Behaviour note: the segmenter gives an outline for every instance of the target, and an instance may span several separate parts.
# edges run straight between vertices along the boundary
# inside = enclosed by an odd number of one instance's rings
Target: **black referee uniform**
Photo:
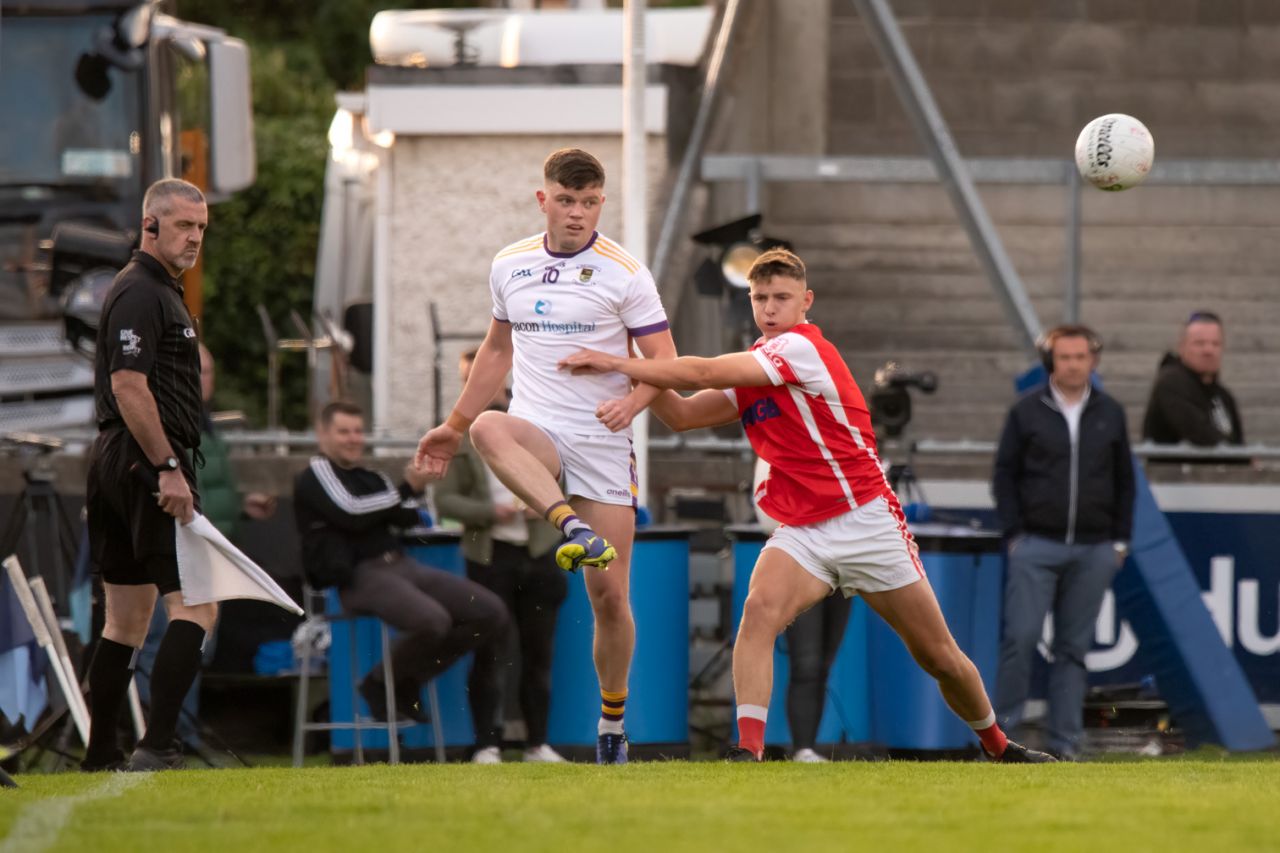
[[[103,307],[95,356],[95,400],[99,434],[90,451],[86,501],[90,545],[94,563],[106,584],[129,586],[154,584],[162,595],[181,590],[176,557],[176,519],[158,506],[153,487],[129,470],[136,463],[151,472],[155,468],[123,420],[112,387],[112,373],[124,369],[145,375],[164,432],[199,509],[192,455],[198,452],[202,408],[198,342],[193,321],[183,302],[181,287],[158,259],[140,250],[117,277]],[[187,619],[171,619],[151,670],[151,698],[146,731],[126,763],[118,741],[118,722],[138,649],[105,635],[98,639],[88,676],[93,725],[82,766],[84,770],[153,770],[183,767],[182,753],[174,738],[181,703],[201,666],[200,651],[206,635],[205,627]]]
[[[91,449],[87,488],[88,531],[93,559],[106,583],[125,585],[155,584],[162,595],[180,589],[175,546],[175,519],[159,507],[151,487],[129,472],[135,463],[150,471],[154,467],[122,419],[112,389],[111,375],[122,368],[145,374],[158,410],[160,423],[190,487],[197,512],[200,504],[191,454],[199,448],[202,407],[198,342],[193,320],[183,301],[181,286],[157,259],[139,250],[116,278],[102,311],[95,356],[95,405],[99,434]]]

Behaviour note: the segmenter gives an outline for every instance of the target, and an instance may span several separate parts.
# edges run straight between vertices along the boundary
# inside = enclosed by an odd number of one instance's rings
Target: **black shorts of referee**
[[[181,586],[176,556],[176,519],[158,506],[154,487],[129,469],[136,463],[147,472],[153,467],[128,429],[122,425],[101,431],[90,450],[86,497],[87,521],[92,560],[106,583],[122,585],[156,584],[161,595],[180,590]],[[201,510],[194,469],[187,452],[180,451],[175,454],[193,496],[195,513]]]

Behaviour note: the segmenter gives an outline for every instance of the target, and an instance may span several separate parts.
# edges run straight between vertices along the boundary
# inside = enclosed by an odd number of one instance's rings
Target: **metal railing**
[[[1130,448],[1138,458],[1155,460],[1168,459],[1227,463],[1254,460],[1280,460],[1280,446],[1259,443],[1237,446],[1200,447],[1186,443],[1160,444],[1141,441]],[[315,431],[261,430],[221,431],[219,438],[231,448],[262,448],[278,452],[296,449],[310,449],[318,446]],[[77,454],[97,436],[96,431],[81,429],[48,434],[25,432],[0,432],[0,448],[26,448]],[[745,437],[727,438],[717,436],[677,434],[650,438],[648,444],[651,451],[689,451],[713,454],[737,454],[751,452],[751,445]],[[993,441],[957,440],[938,440],[925,438],[912,442],[911,449],[918,455],[992,456],[998,445]],[[391,432],[366,436],[366,447],[372,452],[416,449],[420,437],[418,433]]]

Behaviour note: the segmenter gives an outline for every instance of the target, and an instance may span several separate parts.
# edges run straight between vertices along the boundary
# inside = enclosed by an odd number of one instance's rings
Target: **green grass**
[[[674,851],[866,849],[891,853],[917,849],[1153,850],[1276,849],[1280,844],[1275,815],[1280,763],[1271,758],[1224,760],[1196,755],[1187,759],[1026,767],[974,763],[850,762],[826,765],[687,763],[646,763],[621,767],[512,765],[477,767],[468,765],[191,771],[153,775],[115,797],[77,800],[56,839],[44,832],[45,849],[77,851],[214,851],[234,853],[280,850],[595,850],[670,853]],[[40,827],[72,797],[101,789],[116,777],[69,774],[22,776],[19,791],[0,791],[0,840],[18,823]]]

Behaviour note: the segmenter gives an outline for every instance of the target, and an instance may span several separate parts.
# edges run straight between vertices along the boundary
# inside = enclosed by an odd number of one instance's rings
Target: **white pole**
[[[377,169],[375,199],[375,219],[373,241],[373,339],[372,426],[376,435],[388,429],[390,386],[390,366],[389,362],[391,315],[390,295],[391,289],[389,261],[390,249],[392,198],[392,165],[393,153],[391,149],[376,148],[379,161]]]
[[[624,244],[628,251],[645,265],[648,260],[647,195],[645,95],[647,76],[645,33],[645,17],[647,0],[626,0],[624,18],[623,102],[624,106],[622,149],[623,154]],[[649,414],[647,410],[636,418],[633,424],[639,506],[648,506],[648,460]]]
[[[29,586],[40,613],[50,633],[53,647],[67,676],[72,688],[71,692],[65,696],[69,705],[74,705],[80,718],[86,722],[86,729],[89,729],[90,713],[76,677],[75,668],[62,635],[61,628],[43,578],[36,577],[29,579]]]
[[[135,733],[136,739],[141,740],[145,733],[146,726],[138,689],[136,674],[130,680],[127,692],[128,704]]]

